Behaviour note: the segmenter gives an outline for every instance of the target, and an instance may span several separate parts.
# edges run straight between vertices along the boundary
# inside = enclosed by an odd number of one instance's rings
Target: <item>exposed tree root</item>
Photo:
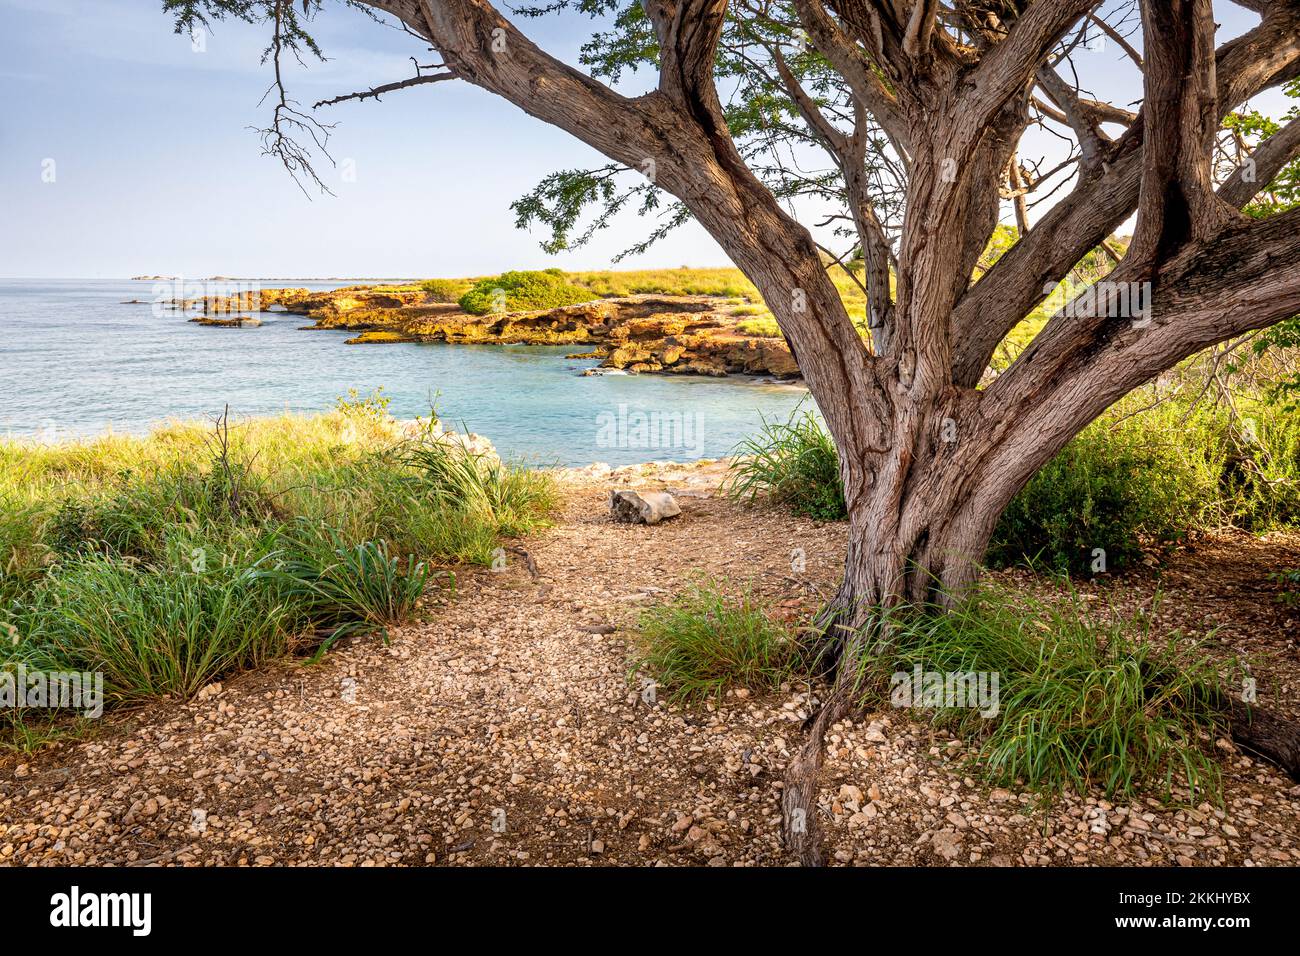
[[[843,682],[837,684],[829,699],[809,721],[807,737],[787,767],[782,798],[783,830],[786,846],[803,866],[820,866],[822,862],[820,844],[820,829],[817,812],[817,779],[823,760],[825,730],[849,709],[851,695]]]
[[[1293,780],[1300,782],[1300,722],[1256,707],[1250,707],[1239,701],[1233,701],[1230,712],[1230,726],[1232,739],[1244,750],[1254,756],[1265,760],[1284,770]]]
[[[872,625],[862,603],[845,597],[843,591],[819,613],[810,630],[819,639],[821,646],[813,670],[814,676],[828,682],[832,688],[831,694],[818,711],[805,722],[806,738],[786,769],[782,799],[784,844],[802,866],[822,866],[819,822],[817,812],[817,779],[824,758],[824,738],[826,729],[846,714],[852,706],[856,655],[861,654],[864,630]]]

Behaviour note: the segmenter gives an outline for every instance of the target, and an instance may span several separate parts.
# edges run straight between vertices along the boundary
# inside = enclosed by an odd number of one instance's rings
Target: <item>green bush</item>
[[[992,537],[987,559],[994,567],[1025,563],[1078,574],[1123,568],[1141,559],[1144,549],[1165,547],[1181,541],[1198,525],[1215,498],[1213,460],[1188,448],[1170,428],[1161,427],[1161,419],[1136,417],[1117,422],[1109,418],[1092,424],[1036,474],[1005,510]]]
[[[349,388],[347,394],[338,396],[335,402],[335,410],[346,418],[356,418],[377,423],[384,421],[389,417],[389,408],[392,398],[386,394],[383,386],[379,386],[363,396],[357,388]]]
[[[890,681],[890,702],[949,728],[975,746],[977,769],[990,784],[1028,788],[1050,796],[1069,789],[1081,794],[1096,786],[1108,797],[1126,799],[1153,789],[1172,799],[1175,785],[1186,786],[1195,800],[1219,794],[1219,772],[1207,744],[1226,732],[1227,687],[1213,661],[1195,646],[1156,642],[1150,630],[1153,614],[1098,620],[1075,594],[1052,604],[1028,601],[990,588],[953,609],[899,609],[892,621],[891,642],[885,655],[861,658],[856,674],[863,697],[876,697],[883,682]],[[996,707],[986,700],[975,706],[948,706],[954,700],[932,701],[897,693],[918,667],[923,674],[981,674],[997,677]]]
[[[571,284],[560,269],[542,271],[511,271],[494,278],[481,279],[459,298],[459,306],[471,314],[482,315],[496,312],[523,311],[553,308],[591,301],[596,297],[590,290]]]
[[[829,434],[810,409],[796,409],[786,421],[764,419],[759,433],[742,441],[732,453],[738,457],[728,478],[727,491],[739,500],[752,500],[763,494],[797,514],[821,520],[843,520],[847,514],[835,445]]]
[[[461,297],[473,287],[473,282],[466,279],[429,279],[420,283],[420,289],[428,294],[430,298],[437,302],[444,303],[458,302]]]
[[[774,622],[747,591],[734,597],[727,594],[712,580],[702,578],[670,602],[647,610],[639,619],[641,655],[632,668],[633,675],[647,669],[672,700],[700,699],[715,696],[734,685],[763,691],[773,689],[798,668],[802,649],[785,628]]]

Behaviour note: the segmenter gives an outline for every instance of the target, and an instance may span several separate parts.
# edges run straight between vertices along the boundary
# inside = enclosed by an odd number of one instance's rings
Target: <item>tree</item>
[[[1258,143],[1239,167],[1220,176],[1220,123],[1250,97],[1300,77],[1300,1],[1238,0],[1260,18],[1254,29],[1216,47],[1212,0],[1151,0],[1108,4],[1093,0],[739,0],[647,0],[634,9],[606,0],[577,0],[589,12],[618,12],[620,26],[586,50],[597,71],[652,61],[658,70],[655,89],[630,97],[543,52],[486,0],[349,0],[393,17],[440,56],[436,69],[352,98],[456,77],[477,84],[591,145],[621,167],[645,173],[710,233],[764,296],[798,362],[838,447],[851,526],[843,582],[823,622],[831,639],[872,626],[880,609],[911,602],[950,602],[972,583],[998,515],[1027,480],[1089,422],[1122,396],[1206,347],[1300,313],[1300,209],[1255,219],[1240,212],[1300,151],[1300,128],[1294,118]],[[863,260],[871,335],[861,336],[833,287],[813,235],[783,207],[783,193],[803,188],[837,198]],[[1054,314],[1014,363],[991,382],[981,383],[996,346],[1073,268],[1136,212],[1135,235],[1109,274]],[[1137,112],[1092,98],[1068,80],[1069,58],[1091,32],[1100,30],[1128,54],[1143,76]],[[164,0],[182,28],[224,13],[275,23],[272,58],[307,41],[289,0]],[[1049,123],[1073,142],[1058,199],[1030,228],[1023,200],[1029,189],[1050,179],[1016,156],[1032,123]],[[797,183],[745,134],[755,129],[815,145],[831,157],[830,173],[814,183]],[[787,819],[811,812],[822,730],[844,707],[837,693],[813,723],[808,745],[794,762],[784,799]],[[545,218],[565,241],[584,199],[615,196],[576,177],[534,196],[521,215]],[[267,147],[292,167],[303,163],[288,134],[305,119],[285,96],[277,74],[278,100]],[[973,280],[1006,197],[1016,209],[1020,238]],[[719,94],[718,75],[752,71],[751,99],[725,107]],[[1289,739],[1256,745],[1295,773],[1299,748]],[[800,858],[816,858],[815,827],[787,834]]]

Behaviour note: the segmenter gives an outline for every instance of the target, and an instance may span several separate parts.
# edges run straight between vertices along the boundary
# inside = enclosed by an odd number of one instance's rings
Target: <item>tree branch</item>
[[[1075,306],[1058,312],[1012,366],[982,393],[987,413],[1026,422],[1017,415],[1030,413],[1034,407],[1082,402],[1098,414],[1119,397],[1200,350],[1300,313],[1300,209],[1259,221],[1243,219],[1232,222],[1209,241],[1198,241],[1162,266],[1150,281],[1144,316],[1118,314],[1124,296],[1131,305],[1143,293],[1133,285],[1143,282],[1141,266],[1130,264],[1131,255],[1095,291],[1095,307],[1083,313]]]
[[[1210,167],[1219,114],[1216,105],[1214,22],[1211,0],[1141,0],[1145,52],[1142,171],[1135,234],[1126,259],[1132,266],[1155,270],[1163,257],[1189,239],[1204,239],[1218,230],[1234,212],[1213,191]]]
[[[895,96],[890,92],[864,55],[862,50],[847,32],[827,13],[820,0],[795,0],[795,7],[812,43],[843,77],[853,93],[891,137],[910,151],[910,134]]]
[[[644,7],[654,26],[659,42],[660,72],[660,91],[690,112],[700,109],[708,111],[711,120],[715,122],[720,115],[713,79],[714,58],[726,16],[727,0],[644,0]]]
[[[456,79],[456,74],[449,72],[444,73],[421,75],[371,88],[366,91],[356,92],[321,101],[314,104],[313,109],[337,104],[346,101],[355,100],[359,101],[369,98],[379,99],[381,95],[414,86]]]
[[[1289,121],[1283,128],[1259,144],[1247,160],[1219,187],[1218,194],[1220,198],[1236,208],[1242,208],[1262,190],[1266,188],[1286,165],[1300,155],[1300,117]]]
[[[1139,190],[1144,121],[1141,116],[1111,148],[1100,169],[1081,177],[1072,192],[1053,207],[1027,236],[1015,244],[960,298],[954,317],[954,381],[971,387],[980,379],[997,344],[1058,283],[1079,260],[1122,224],[1136,209]],[[1300,11],[1293,7],[1274,7],[1264,21],[1253,30],[1220,46],[1216,56],[1218,120],[1245,100],[1263,90],[1300,76]]]
[[[1091,167],[1099,163],[1104,153],[1104,143],[1109,141],[1088,115],[1076,90],[1064,81],[1053,67],[1044,65],[1037,73],[1038,82],[1061,111],[1065,120],[1074,132],[1081,148],[1083,165]]]
[[[1012,96],[1027,89],[1039,67],[1070,26],[1097,4],[1099,0],[1035,0],[1012,24],[1006,38],[987,51],[966,81],[974,90],[963,100],[955,147],[960,150],[973,143]]]
[[[1125,284],[1141,271],[1123,266],[1112,276],[1109,290],[1098,295],[1091,314],[1059,312],[1005,373],[979,394],[980,421],[989,429],[986,454],[962,466],[976,483],[994,476],[1013,494],[1078,432],[1078,422],[1093,419],[1121,397],[1196,352],[1300,312],[1300,209],[1262,221],[1240,220],[1229,225],[1212,241],[1199,243],[1164,266],[1154,280],[1147,319],[1140,321],[1112,313]]]

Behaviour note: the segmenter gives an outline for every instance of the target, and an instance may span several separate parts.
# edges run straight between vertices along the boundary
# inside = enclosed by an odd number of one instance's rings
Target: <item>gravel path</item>
[[[628,628],[642,607],[677,590],[699,570],[774,598],[793,620],[817,605],[837,576],[844,528],[736,506],[711,495],[717,468],[615,476],[636,485],[675,490],[685,513],[677,520],[652,528],[615,525],[606,518],[607,474],[573,473],[564,511],[554,529],[522,543],[537,572],[515,551],[506,570],[462,572],[454,597],[428,606],[422,620],[391,635],[391,643],[359,639],[312,666],[289,662],[210,687],[197,699],[106,719],[94,735],[28,756],[0,755],[0,861],[11,864],[339,864],[343,865],[504,864],[742,865],[788,863],[779,843],[778,784],[813,702],[802,685],[758,697],[735,692],[713,705],[685,710],[647,701],[628,677]],[[828,733],[821,808],[831,862],[870,864],[1300,864],[1300,786],[1220,744],[1225,751],[1226,803],[1167,811],[1149,800],[1114,806],[1098,799],[1069,799],[1043,810],[1028,795],[986,788],[964,774],[960,744],[897,711],[862,715]],[[1256,595],[1260,607],[1240,640],[1274,652],[1289,691],[1296,668],[1295,621]],[[1300,551],[1295,538],[1262,545],[1260,576]],[[1187,573],[1176,615],[1196,621],[1198,574]],[[1236,598],[1209,589],[1202,598],[1219,616]],[[794,548],[803,548],[806,571],[790,570]]]

